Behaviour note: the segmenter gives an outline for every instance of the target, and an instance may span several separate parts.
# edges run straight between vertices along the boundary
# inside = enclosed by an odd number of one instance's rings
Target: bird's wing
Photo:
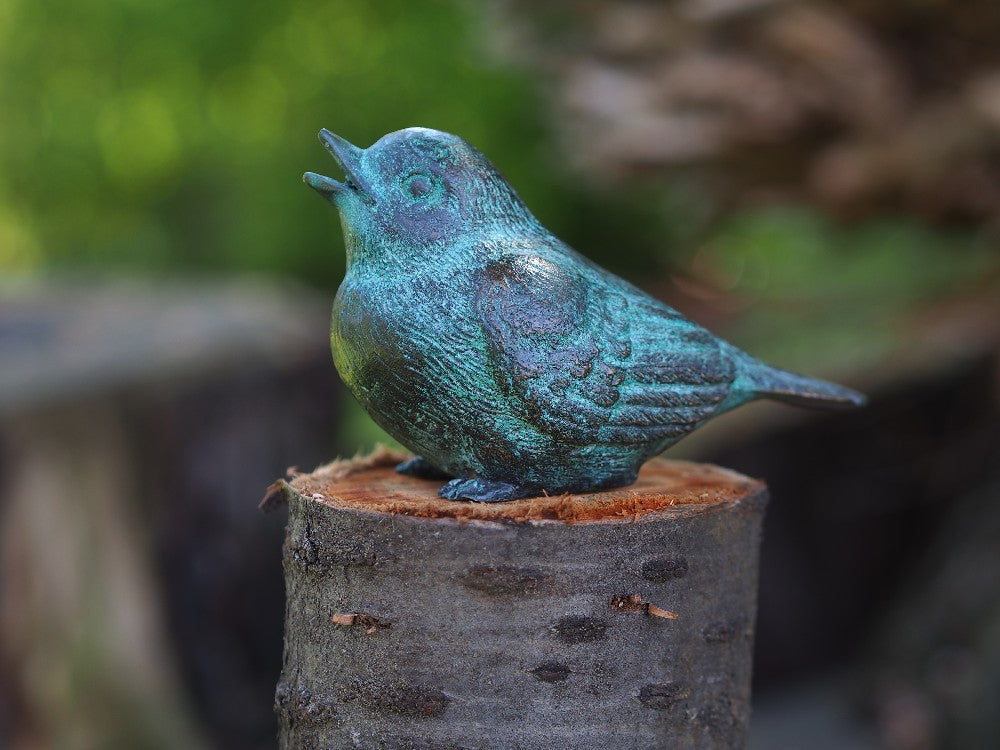
[[[682,436],[711,415],[726,396],[732,377],[732,363],[722,354],[716,337],[635,289],[610,284],[588,266],[568,266],[528,255],[510,255],[490,264],[482,273],[477,289],[477,308],[498,381],[505,390],[523,400],[530,420],[539,428],[559,438],[577,444],[606,443],[645,444]]]

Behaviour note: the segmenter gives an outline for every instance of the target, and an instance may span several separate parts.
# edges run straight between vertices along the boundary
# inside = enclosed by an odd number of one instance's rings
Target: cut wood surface
[[[440,500],[436,483],[400,476],[391,467],[403,457],[384,450],[367,458],[337,462],[270,487],[264,505],[290,504],[284,556],[287,597],[284,665],[276,696],[283,748],[737,748],[746,745],[759,537],[767,491],[762,483],[718,467],[657,459],[646,464],[636,485],[612,491],[484,504]]]

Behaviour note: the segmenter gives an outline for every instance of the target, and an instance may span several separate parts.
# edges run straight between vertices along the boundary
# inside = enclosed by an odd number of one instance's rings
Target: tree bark
[[[746,745],[759,543],[767,490],[762,483],[714,466],[659,460],[648,462],[635,485],[608,492],[490,504],[443,501],[434,494],[438,484],[395,475],[390,465],[400,457],[384,453],[356,463],[339,462],[271,487],[265,503],[288,502],[290,510],[284,553],[287,598],[284,665],[275,697],[283,748],[549,749],[554,748],[739,748]]]

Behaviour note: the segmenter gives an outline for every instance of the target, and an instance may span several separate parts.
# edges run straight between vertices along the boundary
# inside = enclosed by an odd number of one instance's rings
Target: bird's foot
[[[466,499],[476,502],[502,502],[527,496],[530,492],[527,488],[505,482],[491,481],[481,478],[456,478],[447,483],[440,488],[438,493],[441,497],[452,500]]]
[[[395,469],[398,473],[417,478],[431,480],[442,480],[450,478],[451,475],[441,470],[426,460],[424,457],[418,455],[397,465]]]

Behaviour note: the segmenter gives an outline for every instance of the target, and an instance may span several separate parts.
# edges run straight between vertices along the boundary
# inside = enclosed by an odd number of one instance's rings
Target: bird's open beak
[[[371,191],[367,181],[360,175],[360,163],[363,150],[355,146],[345,139],[323,128],[319,134],[319,138],[333,156],[347,177],[344,182],[311,172],[306,172],[303,176],[304,182],[332,202],[340,195],[356,192],[367,200],[371,201]]]

